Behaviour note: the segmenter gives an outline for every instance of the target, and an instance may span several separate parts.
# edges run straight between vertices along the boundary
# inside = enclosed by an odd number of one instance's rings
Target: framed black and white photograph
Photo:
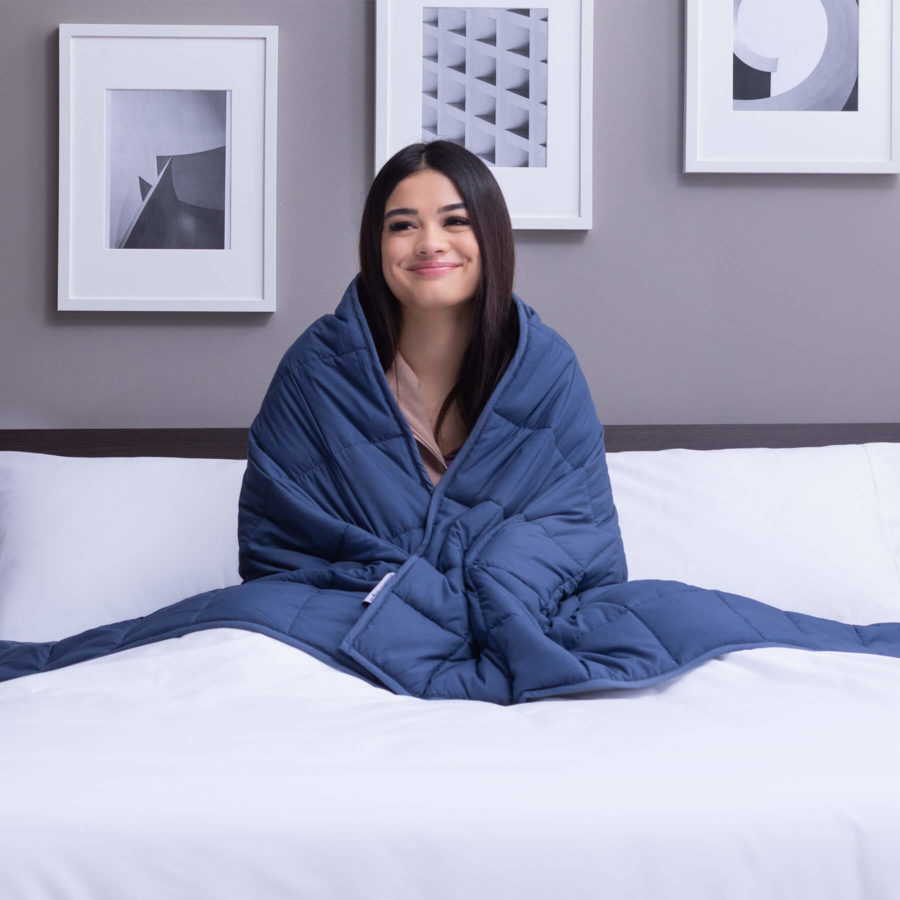
[[[808,172],[895,173],[900,171],[898,108],[900,81],[894,63],[898,31],[891,0],[688,0],[686,22],[685,172]]]
[[[60,25],[59,310],[222,311],[271,311],[275,309],[275,211],[277,26],[170,26]]]
[[[393,153],[410,143],[440,139],[454,141],[476,154],[491,168],[506,197],[515,229],[587,229],[591,228],[592,66],[592,34],[593,8],[591,0],[540,0],[532,6],[502,6],[493,0],[377,0],[376,172]]]

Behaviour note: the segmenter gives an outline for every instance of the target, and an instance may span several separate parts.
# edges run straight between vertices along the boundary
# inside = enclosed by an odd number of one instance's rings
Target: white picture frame
[[[58,310],[108,311],[207,311],[270,312],[275,310],[277,50],[278,26],[197,26],[61,24],[60,31]]]
[[[377,0],[375,172],[402,147],[441,136],[468,145],[489,162],[507,200],[514,229],[590,229],[592,225],[592,174],[593,0],[534,0],[505,6],[496,0]],[[464,91],[471,108],[462,111],[465,132],[460,138],[459,123],[448,119],[453,104],[444,99],[444,88],[434,89],[434,104],[440,103],[442,112],[432,112],[424,81],[438,78],[435,67],[440,65],[440,79],[455,78],[448,52],[467,54],[469,71],[463,74],[465,84],[452,87]],[[531,22],[499,22],[492,38],[489,28],[478,37],[477,23],[499,11],[506,15],[516,10],[525,11]],[[494,134],[474,134],[475,101],[494,105]],[[469,32],[460,41],[444,23],[445,17],[458,15],[466,10]],[[524,70],[531,111],[505,88],[518,82],[518,69]],[[518,125],[519,145],[500,119],[508,114],[528,120],[526,125]],[[528,52],[511,46],[504,36],[529,30]],[[434,10],[442,10],[432,23],[423,18]],[[423,108],[436,119],[423,123]],[[511,59],[509,54],[520,51],[519,59]],[[541,136],[547,145],[541,156]],[[435,41],[442,47],[434,54]],[[493,94],[489,78],[495,78]],[[446,50],[452,40],[458,45]],[[543,101],[543,112],[535,106]]]
[[[764,6],[755,5],[748,19],[748,7],[740,8],[740,0],[686,0],[685,111],[684,172],[857,173],[900,173],[900,128],[898,124],[900,77],[896,63],[898,23],[891,0],[831,0],[808,7],[808,22],[785,26],[780,19],[777,28],[796,28],[795,33],[775,33],[776,12],[767,20]],[[762,76],[761,97],[753,92]]]

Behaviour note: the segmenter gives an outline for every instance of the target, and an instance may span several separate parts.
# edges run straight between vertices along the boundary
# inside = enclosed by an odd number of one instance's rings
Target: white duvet
[[[592,898],[652,900],[900,900],[900,659],[767,648],[726,655],[662,686],[502,707],[468,701],[425,701],[393,696],[262,635],[219,629],[0,684],[0,900],[159,900],[305,898],[396,900]],[[671,578],[747,594],[775,605],[859,623],[900,620],[900,444],[814,449],[610,454],[610,470],[632,577]],[[30,454],[0,453],[0,640],[49,640],[116,619],[126,619],[237,579],[236,513],[242,463],[205,460],[67,460]]]
[[[201,633],[0,685],[0,897],[17,900],[130,898],[432,898],[620,898],[874,900],[900,897],[900,689],[900,661],[878,657],[768,649],[731,654],[663,687],[504,708],[466,701],[430,702],[390,695],[264,636],[225,630]]]

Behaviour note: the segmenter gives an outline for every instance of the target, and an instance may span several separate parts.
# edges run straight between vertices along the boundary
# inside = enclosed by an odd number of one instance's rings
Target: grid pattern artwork
[[[424,7],[423,12],[423,58],[422,141],[441,139],[454,141],[482,158],[489,165],[499,167],[545,167],[547,163],[547,102],[548,8],[492,8]]]

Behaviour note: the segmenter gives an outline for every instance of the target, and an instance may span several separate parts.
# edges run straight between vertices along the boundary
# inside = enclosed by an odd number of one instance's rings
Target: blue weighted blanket
[[[585,382],[570,347],[518,299],[520,340],[513,360],[462,449],[436,488],[429,481],[413,438],[385,380],[352,283],[334,315],[321,318],[296,341],[283,358],[251,431],[249,459],[241,495],[239,533],[243,584],[189,598],[140,619],[108,625],[54,643],[0,643],[0,679],[28,674],[207,628],[238,627],[267,634],[397,692],[427,698],[471,698],[505,704],[599,688],[639,687],[663,681],[725,651],[774,646],[900,655],[900,624],[853,626],[776,609],[744,597],[664,581],[629,581],[605,460],[602,432]]]

